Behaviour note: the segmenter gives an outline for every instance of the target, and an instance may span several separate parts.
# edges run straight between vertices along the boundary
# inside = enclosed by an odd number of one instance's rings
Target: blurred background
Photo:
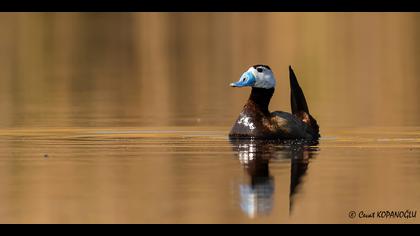
[[[2,13],[0,20],[0,127],[93,127],[196,126],[224,126],[229,127],[240,111],[249,94],[249,89],[231,89],[228,84],[236,80],[252,64],[268,64],[274,71],[278,81],[277,90],[270,106],[272,110],[290,111],[288,75],[287,65],[292,65],[304,90],[311,111],[323,127],[384,126],[414,126],[420,124],[419,88],[420,26],[420,14],[411,13],[184,13]]]

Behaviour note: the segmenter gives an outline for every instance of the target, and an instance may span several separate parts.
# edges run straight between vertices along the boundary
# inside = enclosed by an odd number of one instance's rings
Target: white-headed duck
[[[306,100],[302,90],[298,83],[293,69],[289,66],[291,94],[291,107],[292,113],[280,111],[269,112],[268,106],[275,89],[276,81],[273,73],[269,66],[265,65],[254,65],[244,72],[238,81],[229,85],[233,87],[252,87],[251,94],[248,100],[238,118],[234,124],[229,134],[229,138],[251,138],[274,139],[280,139],[284,140],[293,139],[316,140],[320,137],[319,131],[319,127],[316,120],[310,114]]]

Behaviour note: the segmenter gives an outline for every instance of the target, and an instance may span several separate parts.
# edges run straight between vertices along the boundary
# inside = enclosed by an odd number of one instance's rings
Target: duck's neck
[[[272,97],[274,92],[274,88],[269,89],[259,88],[254,88],[253,86],[251,93],[251,94],[245,106],[247,108],[259,110],[265,114],[269,114],[268,106]]]

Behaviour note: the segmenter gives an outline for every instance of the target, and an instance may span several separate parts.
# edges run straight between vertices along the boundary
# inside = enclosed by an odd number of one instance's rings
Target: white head
[[[247,71],[243,73],[239,80],[239,81],[230,84],[230,86],[235,87],[245,87],[247,86],[252,87],[269,89],[274,88],[276,83],[274,75],[269,66],[265,65],[255,65],[251,67],[250,67]]]

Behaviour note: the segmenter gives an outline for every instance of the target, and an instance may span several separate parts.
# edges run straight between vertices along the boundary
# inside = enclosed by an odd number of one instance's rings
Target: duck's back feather
[[[312,134],[309,126],[293,114],[281,111],[276,111],[271,113],[271,126],[273,127],[273,131],[277,134],[275,135],[278,136],[284,137],[284,139],[313,139]]]

